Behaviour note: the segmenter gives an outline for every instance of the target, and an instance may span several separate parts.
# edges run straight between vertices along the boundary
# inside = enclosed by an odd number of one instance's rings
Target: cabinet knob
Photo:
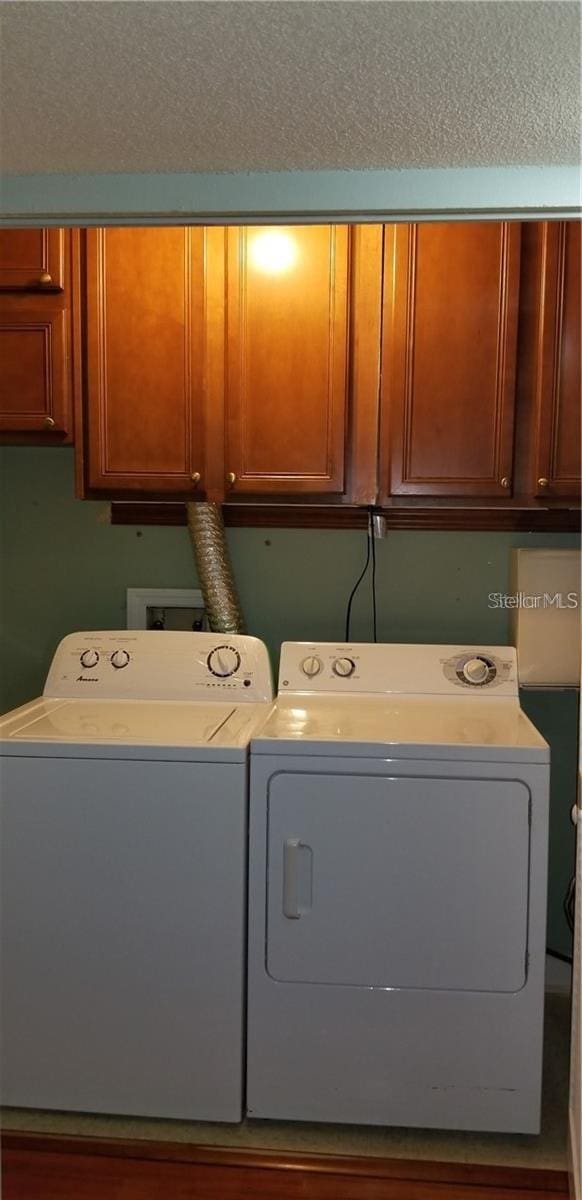
[[[53,282],[51,274],[47,272],[42,272],[39,277],[38,281],[40,286],[47,286],[52,285]]]
[[[230,471],[227,475],[227,481],[230,486],[233,486],[236,482],[237,477],[235,473]]]
[[[200,482],[201,478],[201,473],[198,471],[196,471],[191,474],[191,480],[192,482],[195,486]]]
[[[48,429],[55,427],[55,421],[52,417],[48,416],[44,418],[44,426]]]
[[[546,489],[549,485],[549,478],[542,477],[537,480],[539,489]]]
[[[505,476],[501,479],[501,486],[506,489],[510,488],[511,484],[511,481],[509,477]]]

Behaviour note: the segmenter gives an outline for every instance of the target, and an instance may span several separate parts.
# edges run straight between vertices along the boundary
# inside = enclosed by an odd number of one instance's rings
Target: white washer
[[[272,685],[266,648],[255,638],[203,633],[110,631],[72,634],[58,646],[42,697],[9,714],[0,722],[2,897],[2,1098],[4,1105],[237,1122],[242,1118],[247,847],[248,740],[271,709]]]
[[[539,1128],[542,1051],[549,773],[549,748],[519,706],[515,651],[510,647],[285,644],[282,648],[277,707],[251,745],[249,958],[247,1108],[251,1117],[485,1130],[536,1132]]]

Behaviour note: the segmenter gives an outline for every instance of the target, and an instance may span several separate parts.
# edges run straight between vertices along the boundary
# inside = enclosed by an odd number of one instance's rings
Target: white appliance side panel
[[[517,992],[454,991],[425,988],[409,989],[275,981],[267,971],[267,799],[270,782],[277,772],[296,772],[300,765],[296,756],[251,754],[249,853],[249,957],[247,1071],[247,1112],[254,1118],[340,1122],[531,1133],[539,1133],[543,1031],[549,772],[548,765],[517,767],[519,780],[531,793],[530,880],[528,912],[528,968],[526,985]],[[409,777],[454,779],[467,778],[467,763],[422,762],[390,763],[390,773]],[[302,766],[308,774],[329,774],[330,762],[305,756]],[[351,775],[364,774],[362,759],[335,760]],[[490,780],[507,779],[507,764],[488,764],[486,768]],[[368,762],[366,774],[381,776],[386,766],[377,758]],[[401,906],[401,921],[408,923],[407,905]],[[474,765],[477,779],[482,769]]]
[[[525,686],[579,686],[581,641],[580,602],[581,556],[579,549],[522,549],[512,551],[512,592],[516,598],[516,607],[511,610],[511,637],[517,650],[519,683]]]
[[[326,773],[277,772],[269,784],[269,809],[267,970],[274,980],[343,985],[515,992],[525,984],[529,871],[529,790],[516,780],[410,778],[340,774],[331,769]]]
[[[571,1039],[569,1117],[569,1146],[571,1189],[573,1193],[573,1200],[582,1200],[582,804],[577,807],[576,892],[576,912],[575,917]],[[582,800],[582,789],[580,795]]]
[[[131,1114],[199,1120],[240,1121],[242,1112],[243,983],[246,875],[246,766],[11,758],[2,763],[1,837],[2,893],[2,1103],[12,1106]]]

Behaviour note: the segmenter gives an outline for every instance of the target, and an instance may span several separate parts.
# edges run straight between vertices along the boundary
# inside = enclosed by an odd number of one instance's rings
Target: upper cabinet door
[[[517,318],[519,291],[520,225],[504,223],[454,223],[387,226],[385,243],[384,318],[380,463],[382,500],[395,495],[489,497],[511,495],[512,480]]]
[[[71,435],[71,400],[69,315],[66,310],[49,308],[0,310],[0,431],[4,434],[41,435]]]
[[[59,291],[64,289],[64,229],[27,228],[0,230],[0,290],[19,291]]]
[[[203,494],[205,487],[204,387],[204,229],[174,228],[118,228],[89,230],[86,236],[86,320],[87,384],[86,441],[89,447],[85,481],[89,491],[161,494]]]
[[[535,344],[532,349],[535,399],[534,417],[535,441],[533,491],[537,496],[575,497],[580,494],[581,470],[580,408],[581,396],[581,357],[580,342],[581,320],[581,228],[578,222],[541,223],[535,234],[538,244],[538,285]]]
[[[228,229],[227,276],[226,444],[225,463],[228,499],[244,493],[267,494],[322,493],[340,495],[344,492],[347,403],[348,288],[350,244],[348,229],[342,226],[263,227]]]

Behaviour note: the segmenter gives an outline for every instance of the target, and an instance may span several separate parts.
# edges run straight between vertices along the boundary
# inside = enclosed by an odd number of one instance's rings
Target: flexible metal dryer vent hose
[[[228,553],[224,525],[220,508],[215,503],[198,502],[187,504],[187,520],[194,553],[195,563],[211,631],[227,633],[245,633],[245,625]]]

